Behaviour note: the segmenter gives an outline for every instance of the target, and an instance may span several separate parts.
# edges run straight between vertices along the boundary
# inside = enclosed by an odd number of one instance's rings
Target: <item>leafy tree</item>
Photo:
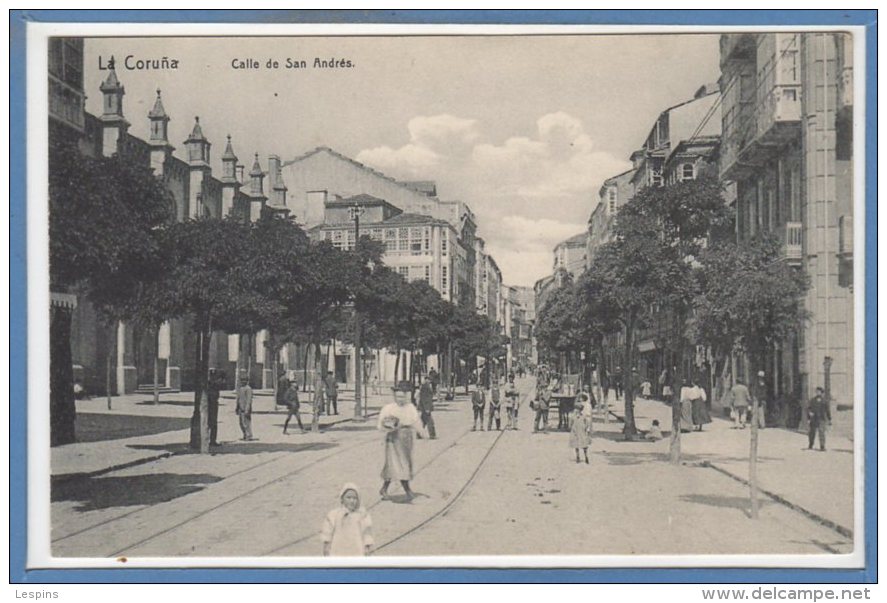
[[[634,340],[639,318],[642,322],[653,304],[669,317],[673,327],[670,331],[668,345],[678,356],[687,350],[686,325],[692,303],[699,290],[694,268],[695,260],[709,242],[723,237],[731,225],[731,213],[721,196],[721,185],[713,174],[703,173],[699,178],[662,187],[649,187],[642,190],[619,211],[615,228],[617,248],[621,245],[622,285],[619,295],[634,294],[643,304],[639,307],[632,302],[619,301],[624,306],[621,319],[626,329],[626,370],[634,366]],[[671,457],[674,463],[680,459],[680,388],[678,382],[674,388]],[[627,416],[633,404],[636,383],[627,378],[625,391]],[[642,262],[630,267],[630,262]],[[627,420],[626,429],[630,431]]]
[[[616,238],[599,249],[589,270],[589,279],[597,284],[601,303],[611,309],[624,331],[623,361],[627,373],[636,363],[636,335],[653,304],[662,303],[671,292],[692,290],[688,282],[690,267],[680,256],[678,250],[664,241],[658,221],[650,217],[639,214],[628,215],[624,217],[620,214],[615,228]],[[633,439],[637,433],[634,414],[635,383],[628,377],[625,383],[625,422],[623,432],[627,439]]]
[[[174,201],[170,193],[149,169],[124,156],[92,157],[83,154],[75,144],[54,139],[50,141],[49,172],[50,287],[53,291],[78,293],[86,296],[94,305],[106,324],[133,317],[142,283],[158,277],[162,272],[160,235],[173,216]],[[53,307],[50,328],[51,345],[50,394],[51,443],[55,445],[73,442],[75,438],[72,359],[70,346],[71,330],[71,314],[69,310]]]
[[[772,236],[762,236],[739,244],[729,241],[720,242],[701,253],[701,293],[696,297],[694,305],[695,313],[694,330],[697,337],[716,346],[748,354],[750,374],[754,375],[763,364],[766,353],[777,343],[797,331],[809,315],[803,305],[803,296],[810,286],[807,274],[782,261],[782,244]],[[758,405],[762,392],[753,392],[753,416],[750,446],[750,495],[753,518],[758,516],[757,476]]]
[[[150,297],[156,305],[156,312],[169,318],[191,318],[197,338],[194,352],[196,359],[196,376],[194,406],[191,425],[191,447],[207,450],[205,405],[210,341],[213,331],[219,329],[231,332],[243,332],[259,324],[259,318],[267,302],[259,292],[251,288],[255,281],[250,278],[248,268],[251,264],[251,226],[235,218],[202,218],[178,223],[168,228],[164,240],[164,248],[169,255],[169,269],[164,280]]]

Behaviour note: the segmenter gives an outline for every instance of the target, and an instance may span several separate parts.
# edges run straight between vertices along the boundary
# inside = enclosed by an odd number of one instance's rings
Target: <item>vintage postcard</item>
[[[33,24],[28,26],[29,470],[28,567],[692,567],[859,568],[864,564],[864,338],[864,28],[467,25]]]

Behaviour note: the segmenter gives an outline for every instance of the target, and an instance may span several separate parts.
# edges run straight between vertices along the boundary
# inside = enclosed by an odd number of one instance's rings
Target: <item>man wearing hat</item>
[[[239,418],[239,422],[243,435],[243,441],[252,441],[256,439],[253,436],[251,428],[251,416],[253,392],[249,382],[249,378],[247,372],[242,372],[240,378],[240,385],[237,392],[237,399],[235,411]]]

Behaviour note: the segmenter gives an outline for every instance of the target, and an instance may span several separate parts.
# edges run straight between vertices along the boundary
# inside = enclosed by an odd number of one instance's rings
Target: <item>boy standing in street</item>
[[[499,387],[498,383],[494,382],[491,389],[488,424],[487,430],[492,432],[492,425],[495,418],[496,427],[497,431],[501,431],[501,400]]]
[[[483,389],[478,385],[472,393],[473,424],[472,431],[476,431],[479,423],[481,432],[483,429],[483,419],[485,404],[485,397]]]

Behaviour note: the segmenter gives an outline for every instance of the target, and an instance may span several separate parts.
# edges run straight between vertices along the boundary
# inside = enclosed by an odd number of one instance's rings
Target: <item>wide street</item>
[[[115,411],[104,410],[104,399],[80,402],[80,421],[169,422],[167,429],[53,448],[52,545],[53,555],[126,558],[149,556],[312,556],[320,554],[319,529],[325,513],[336,506],[339,486],[348,480],[358,484],[373,521],[377,555],[566,554],[814,554],[851,552],[853,542],[845,535],[765,496],[759,520],[748,518],[748,487],[699,461],[722,462],[727,470],[742,471],[742,460],[725,441],[747,442],[747,433],[731,430],[718,418],[703,434],[684,434],[685,463],[676,467],[667,462],[668,442],[622,442],[620,421],[596,416],[590,465],[576,464],[565,433],[532,434],[532,412],[524,402],[518,431],[472,432],[470,401],[463,392],[452,401],[439,403],[434,414],[440,439],[416,441],[414,489],[420,496],[408,504],[395,484],[390,501],[379,500],[383,442],[372,418],[366,423],[351,422],[352,401],[342,399],[339,417],[324,417],[325,430],[316,434],[281,434],[285,413],[273,411],[271,397],[257,397],[253,428],[260,441],[241,443],[231,398],[223,398],[220,431],[224,445],[212,456],[187,452],[187,395],[167,395],[158,407],[138,396],[114,398]],[[777,489],[783,474],[797,474],[794,463],[840,463],[853,458],[835,441],[835,450],[803,456],[804,435],[771,428],[762,433],[762,484]],[[642,401],[638,408],[638,425],[643,428],[666,407],[657,402]],[[811,509],[838,525],[854,525],[844,509]],[[375,412],[388,396],[371,395],[370,411]],[[805,493],[793,491],[790,501],[806,508]],[[788,441],[779,457],[766,442]],[[717,442],[718,454],[705,455],[706,442]],[[535,384],[529,377],[518,384],[528,392]]]

